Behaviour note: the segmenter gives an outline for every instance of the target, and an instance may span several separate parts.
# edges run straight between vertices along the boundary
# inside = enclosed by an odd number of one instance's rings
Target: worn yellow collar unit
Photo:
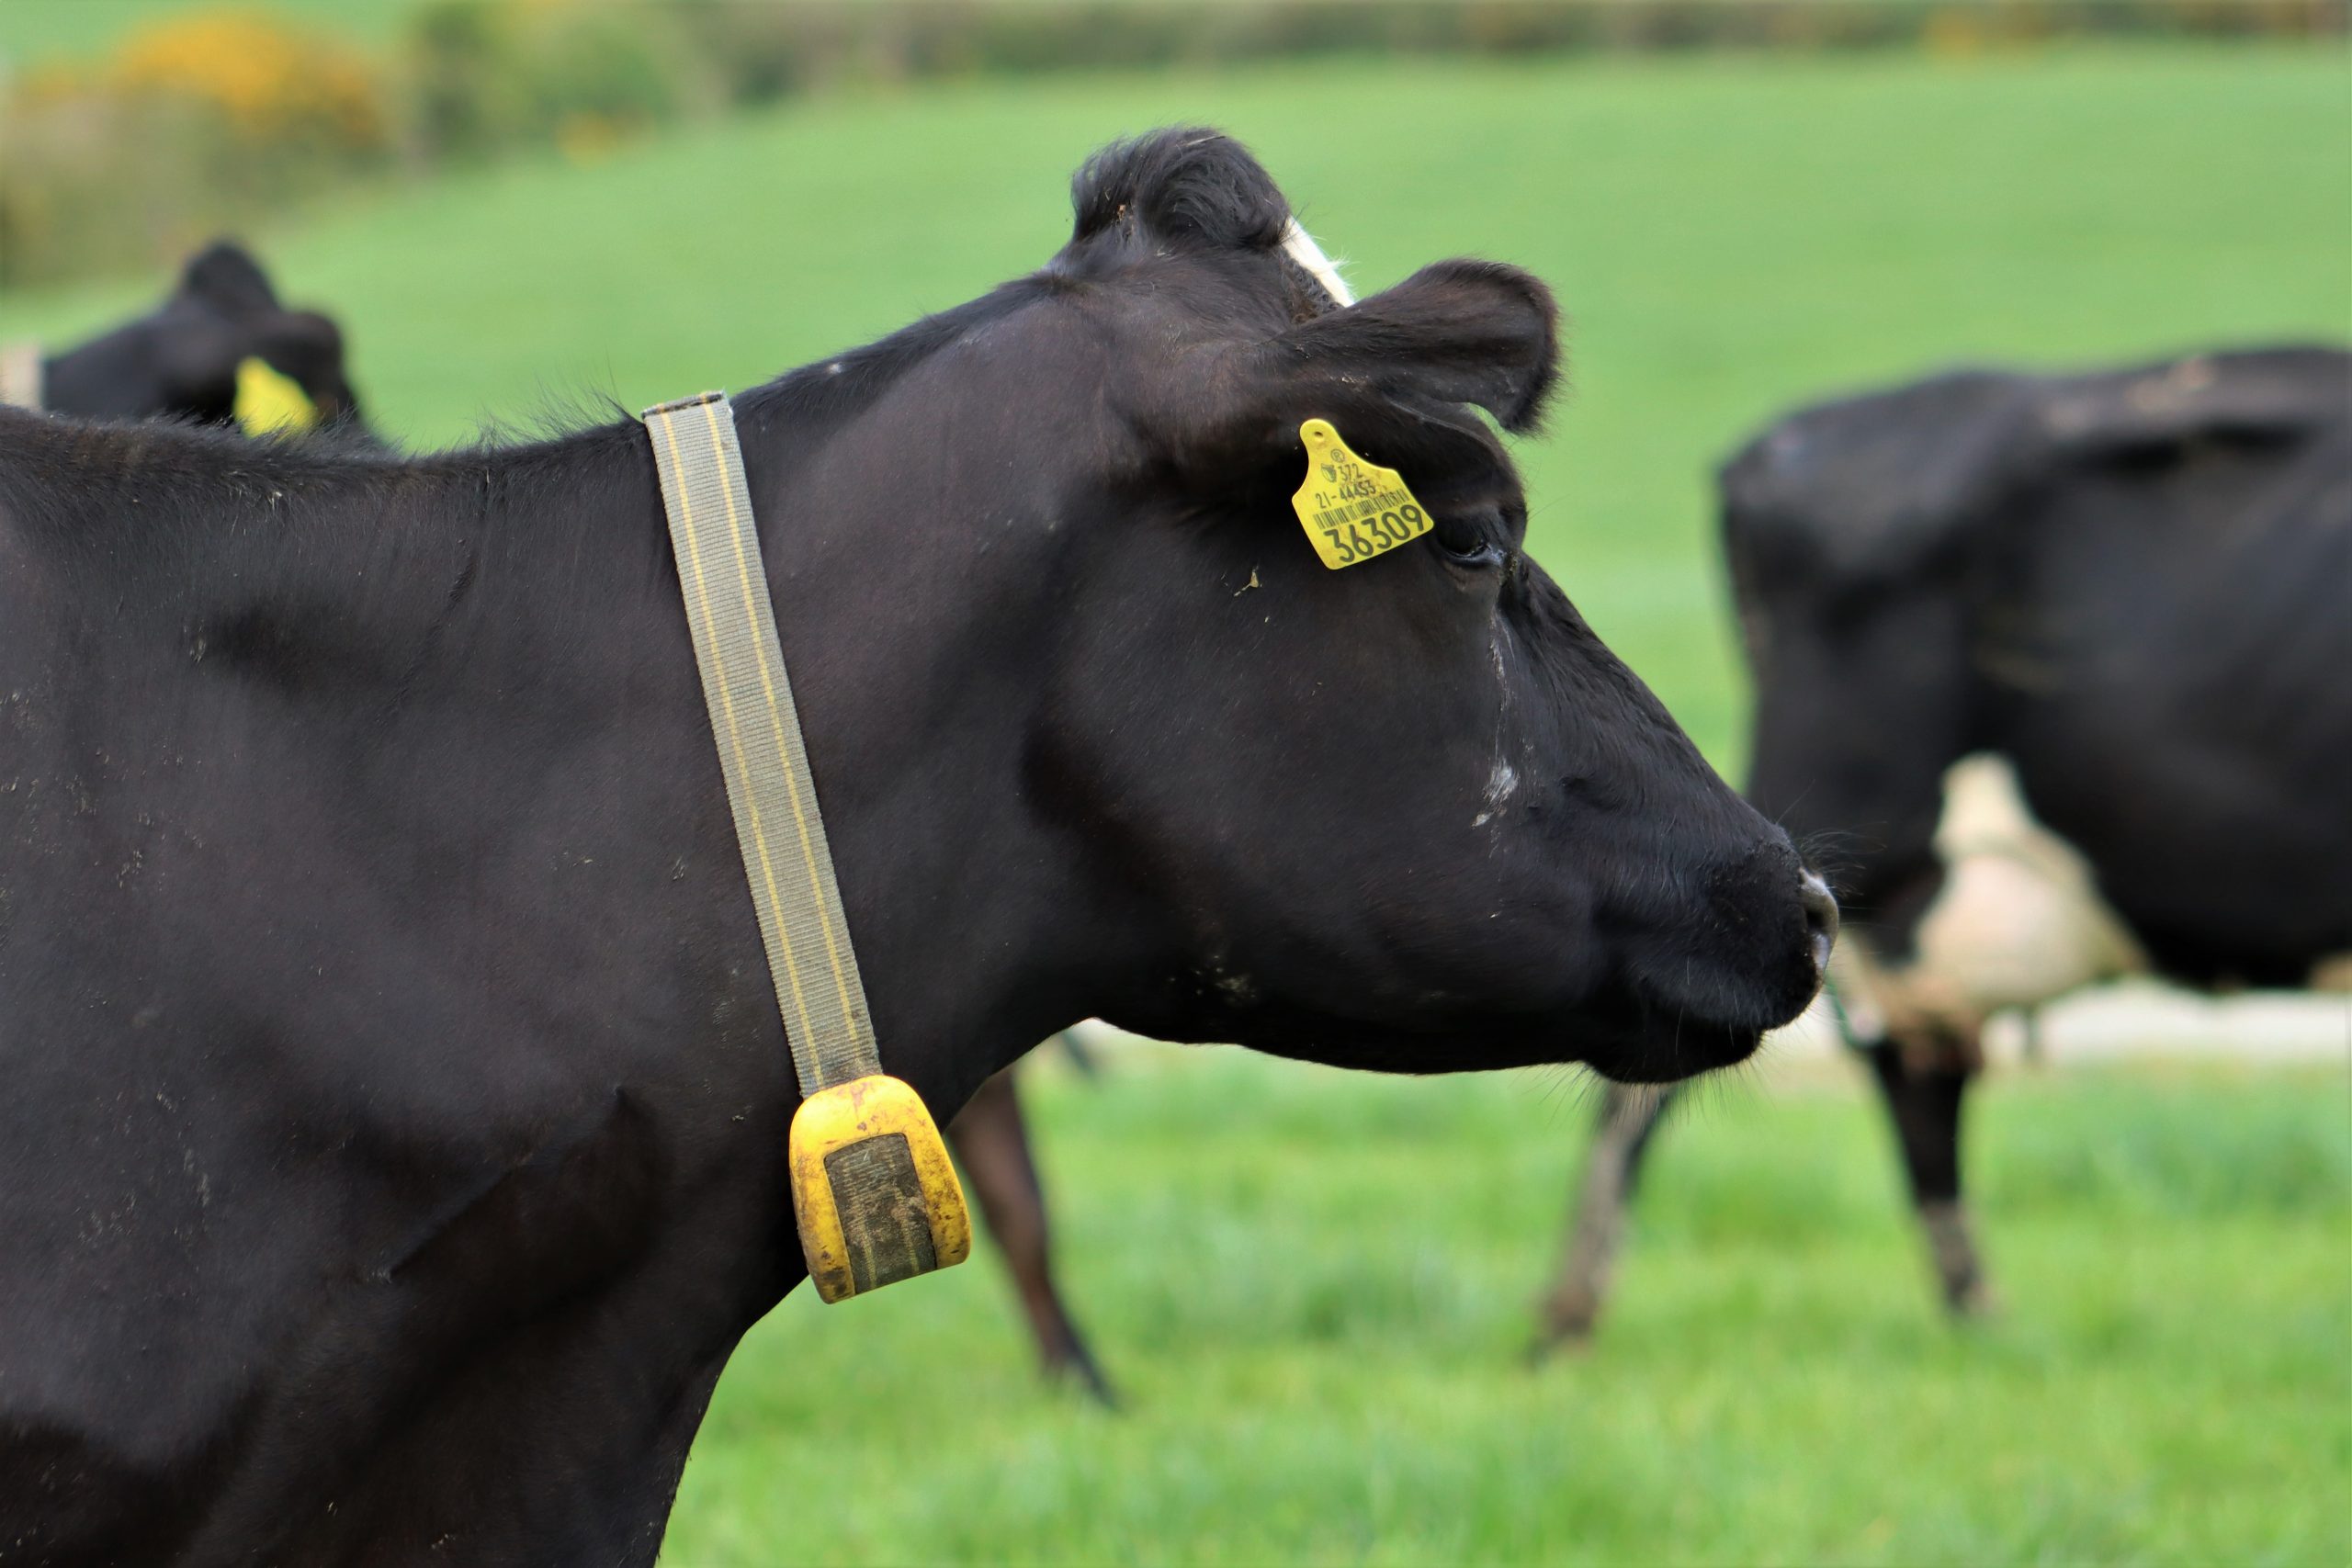
[[[964,1260],[971,1240],[964,1196],[933,1118],[911,1087],[883,1073],[774,618],[729,400],[713,391],[643,411],[660,477],[691,634],[744,865],[803,1100],[790,1128],[788,1157],[796,1215],[810,1277],[828,1303]]]

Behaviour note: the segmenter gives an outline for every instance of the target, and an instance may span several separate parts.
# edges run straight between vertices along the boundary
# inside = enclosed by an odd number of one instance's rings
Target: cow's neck
[[[634,421],[534,446],[401,462],[298,451],[264,457],[224,438],[170,429],[109,433],[101,450],[68,429],[40,434],[79,514],[63,520],[94,598],[124,603],[144,633],[109,673],[153,701],[176,692],[187,718],[145,739],[186,756],[195,725],[258,726],[269,743],[221,738],[215,768],[250,770],[246,800],[334,789],[310,807],[367,823],[336,849],[368,863],[309,868],[423,902],[501,892],[502,917],[554,919],[610,901],[612,929],[648,931],[666,914],[745,954],[758,953],[692,658],[649,445]],[[1118,894],[1075,883],[1067,832],[1027,801],[1031,705],[1043,689],[1036,592],[996,592],[972,577],[976,560],[1021,579],[935,492],[952,489],[975,518],[988,512],[979,475],[935,475],[933,494],[894,469],[888,418],[871,419],[876,374],[856,356],[801,371],[740,400],[741,437],[786,652],[887,1066],[949,1112],[996,1066],[1100,1001],[1100,978],[1140,957]],[[567,856],[662,874],[657,898],[548,869]]]
[[[527,448],[401,465],[287,465],[240,478],[252,507],[232,547],[173,565],[167,624],[196,628],[201,668],[228,665],[312,759],[368,755],[369,773],[339,804],[368,818],[373,867],[343,869],[392,888],[534,845],[522,907],[563,925],[565,908],[602,908],[616,940],[631,930],[653,946],[666,913],[691,936],[754,961],[759,952],[684,625],[649,448],[634,423]],[[914,597],[903,547],[878,536],[899,498],[885,492],[862,504],[825,457],[842,423],[827,408],[798,411],[757,394],[746,400],[742,439],[777,611],[886,1065],[950,1114],[987,1074],[1074,1015],[1106,930],[1063,875],[1053,828],[1031,819],[1021,800],[1023,716],[1005,699],[1042,684],[1018,666],[1023,649],[988,618]],[[661,1047],[688,1049],[695,1029],[682,1018]],[[657,897],[625,878],[659,874]]]
[[[782,1155],[797,1092],[745,889],[643,433],[633,424],[520,450],[409,463],[271,455],[192,434],[40,430],[0,488],[60,478],[0,507],[55,538],[1,543],[41,575],[29,609],[77,601],[49,657],[56,710],[78,716],[72,764],[96,825],[144,854],[106,886],[108,929],[169,931],[119,1004],[150,1019],[131,1057],[142,1076],[193,1084],[236,1062],[250,1102],[204,1134],[213,1186],[269,1210],[270,1251],[232,1260],[269,1311],[214,1325],[216,1353],[250,1377],[174,1408],[174,1438],[220,1459],[172,1516],[225,1542],[379,1540],[388,1555],[492,1518],[605,1560],[620,1538],[650,1543],[704,1397],[735,1339],[800,1276]],[[886,1064],[948,1115],[989,1072],[1084,1009],[1084,978],[1125,955],[1119,927],[1069,874],[1067,837],[1023,797],[1037,613],[956,573],[974,545],[935,510],[910,532],[895,475],[762,400],[746,400],[746,454],[786,645]],[[285,1127],[339,1155],[287,1164]],[[281,1518],[287,1495],[321,1500],[306,1522]]]

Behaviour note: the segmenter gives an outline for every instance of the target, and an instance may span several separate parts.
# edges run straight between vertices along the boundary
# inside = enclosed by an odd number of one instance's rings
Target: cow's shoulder
[[[1950,534],[1953,520],[1972,513],[2017,436],[2032,420],[2039,390],[2033,378],[1995,368],[1958,367],[1895,387],[1871,389],[1805,406],[1778,420],[1740,446],[1718,469],[1725,541],[1736,556],[1793,558],[1815,572],[1843,577],[1876,577],[1905,570]]]

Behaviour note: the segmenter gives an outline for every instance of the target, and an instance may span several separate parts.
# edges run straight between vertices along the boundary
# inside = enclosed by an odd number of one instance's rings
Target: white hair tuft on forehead
[[[1311,276],[1330,297],[1336,305],[1342,308],[1353,305],[1356,298],[1340,275],[1337,264],[1329,258],[1294,217],[1287,221],[1281,244],[1283,252]]]

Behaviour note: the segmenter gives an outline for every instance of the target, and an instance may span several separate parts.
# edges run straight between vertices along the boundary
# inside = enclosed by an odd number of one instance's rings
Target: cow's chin
[[[1634,1084],[1670,1083],[1745,1062],[1759,1048],[1763,1032],[1751,1026],[1719,1024],[1685,1017],[1661,1019],[1639,1038],[1612,1043],[1589,1050],[1583,1058],[1595,1072],[1614,1082]]]
[[[1811,989],[1766,1000],[1709,997],[1738,1009],[1736,1016],[1726,1018],[1706,1003],[1639,992],[1624,998],[1608,1013],[1614,1027],[1596,1032],[1582,1057],[1599,1074],[1619,1083],[1668,1083],[1746,1062],[1758,1050],[1766,1029],[1790,1021],[1811,1001]]]
[[[1353,1068],[1412,1074],[1486,1070],[1581,1063],[1611,1080],[1628,1083],[1668,1083],[1744,1062],[1758,1049],[1763,1031],[1752,1022],[1727,1023],[1623,995],[1562,1014],[1453,1022],[1426,1032],[1364,1024],[1336,1027],[1328,1021],[1286,1021],[1297,1027],[1265,1027],[1273,1021],[1262,1017],[1224,1036],[1266,1053]]]
[[[1578,1060],[1604,1077],[1620,1083],[1670,1083],[1742,1063],[1753,1055],[1760,1044],[1763,1031],[1751,1020],[1729,1021],[1710,1018],[1684,1007],[1666,1006],[1634,996],[1585,1010],[1575,1023],[1554,1032],[1557,1045],[1552,1059]]]

